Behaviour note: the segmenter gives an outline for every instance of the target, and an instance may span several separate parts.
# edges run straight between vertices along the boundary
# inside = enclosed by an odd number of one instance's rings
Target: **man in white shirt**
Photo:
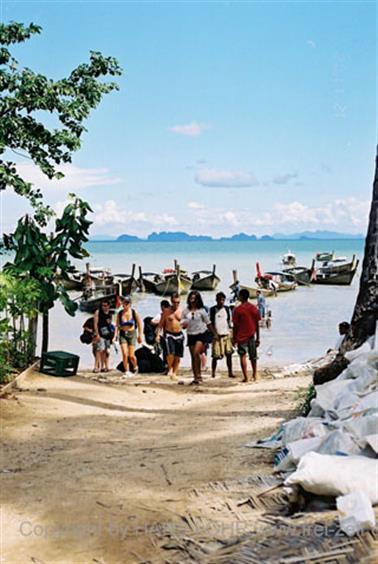
[[[221,359],[225,356],[228,370],[228,376],[233,379],[234,377],[232,370],[232,357],[233,349],[231,337],[232,319],[232,315],[229,307],[225,305],[226,296],[222,291],[216,294],[216,305],[210,308],[210,320],[220,339],[214,340],[212,347],[212,377],[215,377],[217,364],[217,361]]]

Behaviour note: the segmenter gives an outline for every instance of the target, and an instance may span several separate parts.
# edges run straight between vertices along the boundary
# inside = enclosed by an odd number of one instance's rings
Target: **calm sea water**
[[[91,242],[86,246],[91,254],[90,263],[94,266],[110,267],[114,273],[129,273],[133,262],[145,271],[160,271],[166,267],[173,266],[173,260],[177,259],[182,268],[192,271],[211,268],[214,263],[217,267],[217,274],[222,278],[219,288],[229,295],[229,286],[232,281],[232,270],[237,269],[240,282],[251,285],[256,275],[256,262],[258,261],[263,271],[280,269],[280,259],[289,250],[296,254],[298,265],[309,266],[316,252],[334,250],[338,256],[351,257],[355,254],[361,259],[363,255],[364,240],[329,240],[323,241],[272,241],[177,243],[133,243]],[[308,360],[323,355],[326,350],[334,345],[337,338],[337,326],[340,321],[350,320],[359,286],[360,265],[352,285],[347,287],[327,286],[298,287],[295,291],[284,293],[267,301],[273,316],[272,330],[262,330],[259,360],[262,365],[285,365]],[[92,366],[91,350],[79,341],[82,324],[89,315],[79,312],[71,319],[58,304],[51,314],[50,350],[61,349],[81,354],[81,368]],[[134,306],[142,316],[155,315],[159,310],[160,297],[148,294],[135,294]],[[206,291],[203,295],[205,303],[210,306],[214,303],[214,293]],[[184,360],[185,365],[190,364],[187,355]],[[119,357],[115,357],[114,361],[119,361]]]

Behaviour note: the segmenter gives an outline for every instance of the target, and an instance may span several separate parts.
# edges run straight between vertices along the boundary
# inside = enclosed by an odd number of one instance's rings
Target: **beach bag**
[[[165,371],[165,366],[161,358],[146,346],[142,346],[135,353],[137,360],[138,365],[138,369],[140,373],[161,373]]]
[[[84,344],[90,344],[93,342],[94,324],[94,318],[92,317],[88,319],[84,322],[83,328],[83,332],[80,336],[80,341]]]

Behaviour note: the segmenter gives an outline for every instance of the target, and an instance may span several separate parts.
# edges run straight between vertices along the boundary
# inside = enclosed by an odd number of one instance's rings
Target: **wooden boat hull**
[[[355,270],[347,272],[318,272],[315,279],[313,281],[314,284],[333,285],[350,285],[353,279],[356,272],[356,268]]]
[[[216,275],[212,275],[211,273],[211,275],[201,278],[192,282],[191,288],[192,290],[205,291],[214,291],[218,287],[220,280],[220,278]]]
[[[58,277],[57,282],[62,285],[68,291],[79,291],[83,289],[83,281],[81,280],[76,280],[72,278],[66,279]]]
[[[124,296],[133,294],[139,288],[139,284],[137,280],[134,278],[131,279],[122,281],[121,284],[121,292]]]
[[[312,273],[311,269],[309,269],[305,267],[295,267],[293,268],[286,268],[285,267],[284,272],[292,275],[295,279],[298,285],[309,285],[311,282],[311,273]]]
[[[257,291],[260,291],[263,296],[266,297],[271,297],[275,296],[275,294],[273,290],[251,286],[240,284],[239,285],[240,289],[247,289],[249,292],[250,298],[253,299],[257,297]],[[233,291],[235,287],[235,284],[231,284],[230,289]]]
[[[297,285],[296,281],[292,283],[280,283],[277,289],[277,292],[283,292],[292,291],[296,289]]]
[[[155,293],[156,291],[156,283],[146,279],[142,279],[141,284],[141,286],[145,292],[150,293]]]
[[[95,313],[99,308],[101,303],[104,299],[109,300],[111,309],[116,307],[116,300],[118,296],[122,301],[122,296],[120,296],[116,293],[112,293],[110,294],[104,294],[100,296],[97,296],[86,299],[82,298],[79,303],[79,309],[84,312],[91,313]]]
[[[140,291],[150,293],[156,293],[156,287],[158,283],[164,282],[164,278],[160,274],[150,273],[147,275],[141,273],[141,275],[138,282]]]
[[[156,284],[155,292],[159,295],[171,295],[177,292],[179,295],[189,293],[192,283],[191,279],[186,277],[178,276],[174,274],[168,276],[162,281]]]
[[[294,276],[290,274],[286,274],[282,272],[267,272],[264,276],[256,278],[255,282],[263,288],[267,287],[271,281],[275,283],[276,287],[276,292],[283,292],[292,291],[296,289],[297,283]],[[266,276],[269,276],[269,278],[265,277]]]

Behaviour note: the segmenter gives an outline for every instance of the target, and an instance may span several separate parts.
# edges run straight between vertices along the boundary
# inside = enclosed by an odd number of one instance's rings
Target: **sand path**
[[[266,379],[254,384],[245,384],[222,377],[208,380],[197,391],[190,386],[173,384],[165,377],[137,377],[123,383],[102,384],[81,376],[66,379],[49,377],[34,373],[12,397],[1,400],[2,442],[2,558],[5,563],[78,563],[179,562],[166,544],[166,532],[169,527],[175,537],[186,536],[180,527],[188,521],[188,515],[204,516],[211,509],[223,523],[223,506],[217,506],[218,495],[208,485],[262,473],[270,474],[272,457],[270,451],[241,448],[245,442],[269,435],[280,422],[293,416],[296,389],[309,383],[309,377]],[[199,495],[201,488],[210,494]]]

